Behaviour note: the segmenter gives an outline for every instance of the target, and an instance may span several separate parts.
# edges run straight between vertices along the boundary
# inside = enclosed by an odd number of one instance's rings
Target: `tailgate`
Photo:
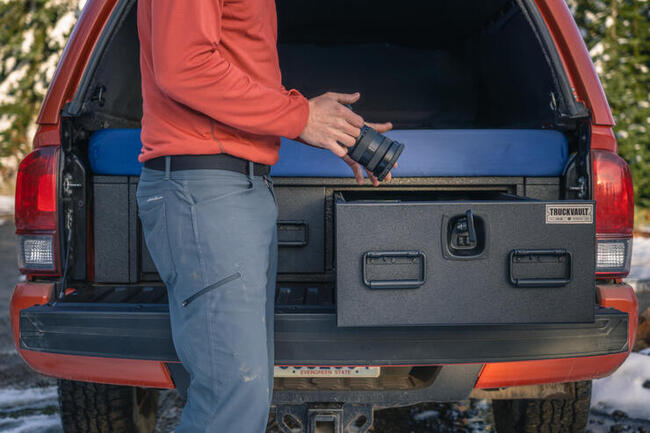
[[[595,301],[595,243],[593,201],[547,201],[531,200],[505,194],[455,198],[444,194],[385,199],[354,194],[338,194],[335,207],[337,320],[339,326],[434,325],[593,322]]]

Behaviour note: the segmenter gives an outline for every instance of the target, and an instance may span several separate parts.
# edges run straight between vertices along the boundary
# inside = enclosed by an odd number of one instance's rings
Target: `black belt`
[[[250,161],[226,154],[210,154],[206,155],[170,155],[170,171],[182,170],[205,169],[217,169],[233,171],[249,175],[249,165]],[[166,155],[148,160],[143,163],[145,167],[151,169],[164,171],[166,167]],[[271,168],[267,165],[253,163],[253,171],[255,176],[261,176],[269,174]]]

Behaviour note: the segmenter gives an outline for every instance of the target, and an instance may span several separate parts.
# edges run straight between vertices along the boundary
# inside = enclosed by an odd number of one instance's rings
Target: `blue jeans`
[[[160,275],[167,288],[173,341],[179,358],[190,375],[188,398],[176,433],[228,432],[247,433],[264,433],[267,422],[273,383],[273,315],[277,261],[277,243],[276,230],[277,208],[270,177],[253,177],[225,170],[197,170],[161,171],[144,168],[137,189],[137,199],[145,240]]]

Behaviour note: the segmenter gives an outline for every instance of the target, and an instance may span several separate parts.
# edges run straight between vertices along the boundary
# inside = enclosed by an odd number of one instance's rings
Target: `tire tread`
[[[155,412],[153,416],[153,422],[137,423],[136,416],[134,393],[135,391],[133,387],[91,383],[63,380],[59,380],[58,385],[59,402],[62,425],[64,433],[115,433],[119,432],[150,433],[155,423]],[[148,393],[156,393],[146,397],[153,398],[157,403],[157,392],[153,390],[147,390]],[[151,426],[145,432],[137,424]]]
[[[493,400],[492,405],[496,429],[497,433],[585,433],[589,412],[591,392],[591,381],[573,383],[574,397],[569,399],[527,399],[505,400]]]

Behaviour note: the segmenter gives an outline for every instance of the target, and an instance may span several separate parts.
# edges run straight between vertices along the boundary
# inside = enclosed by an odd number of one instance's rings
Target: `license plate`
[[[275,366],[274,372],[274,376],[278,378],[314,377],[333,378],[351,377],[364,378],[374,378],[379,377],[380,373],[381,367],[316,367],[294,366]]]

